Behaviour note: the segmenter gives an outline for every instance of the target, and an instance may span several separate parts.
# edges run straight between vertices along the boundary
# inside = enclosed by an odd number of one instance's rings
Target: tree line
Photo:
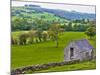
[[[61,22],[60,19],[56,20],[48,21],[50,20],[45,20],[41,18],[41,19],[36,18],[34,19],[23,18],[17,17],[13,17],[11,22],[13,23],[11,25],[12,31],[18,31],[29,30],[33,29],[38,30],[39,29],[44,30],[48,30],[51,26],[52,24],[56,22],[60,24],[60,27],[64,29],[64,31],[78,31],[83,32],[81,31],[86,31],[86,30],[90,25],[89,24],[89,20],[87,21],[83,19],[81,20],[66,21]]]
[[[55,24],[52,24],[50,28],[46,31],[40,30],[42,29],[34,30],[34,29],[27,31],[29,32],[24,32],[19,35],[18,38],[18,39],[13,38],[13,35],[11,38],[11,42],[12,44],[21,45],[31,44],[36,43],[43,42],[51,40],[56,42],[55,45],[55,47],[58,47],[59,45],[59,37],[64,31],[64,29],[57,23],[53,23]],[[93,38],[96,34],[96,29],[95,25],[92,24],[91,26],[87,28],[87,29],[84,33],[88,36],[89,36],[90,39],[94,39]]]
[[[57,23],[55,23],[47,30],[49,31],[44,31],[40,29],[36,30],[33,29],[27,32],[25,32],[21,33],[18,37],[18,39],[15,39],[12,35],[11,40],[11,42],[12,44],[21,45],[31,44],[36,43],[43,42],[51,40],[56,42],[56,47],[58,47],[58,43],[59,35],[63,33],[63,29],[59,27],[61,26]]]

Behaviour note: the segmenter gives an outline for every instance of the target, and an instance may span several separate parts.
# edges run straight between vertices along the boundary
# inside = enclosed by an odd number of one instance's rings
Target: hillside
[[[12,15],[16,15],[21,14],[21,12],[28,14],[29,13],[30,14],[37,13],[41,13],[42,14],[46,12],[47,13],[52,14],[58,17],[70,20],[79,19],[88,19],[95,20],[95,14],[89,13],[83,13],[79,12],[72,10],[74,11],[68,11],[57,9],[53,9],[43,8],[39,6],[35,5],[26,5],[22,7],[19,7],[19,10],[16,9],[16,7],[13,7],[12,11]],[[23,8],[25,9],[20,9]],[[27,14],[27,16],[28,16],[28,15]]]
[[[12,26],[11,24],[12,31],[28,30],[34,29],[37,30],[48,30],[52,24],[53,25],[55,23],[59,24],[61,27],[62,28],[66,31],[84,31],[89,27],[91,20],[95,23],[95,14],[82,13],[74,11],[69,12],[69,11],[60,10],[56,9],[51,9],[43,8],[39,6],[35,5],[24,5],[26,6],[22,6],[12,7],[12,18],[11,22],[12,20]]]
[[[18,17],[24,18],[33,19],[33,20],[37,18],[40,19],[51,21],[55,20],[59,20],[60,18],[60,22],[67,21],[67,20],[55,15],[56,14],[50,13],[49,13],[45,11],[40,7],[29,7],[31,6],[25,7],[26,6],[22,7],[12,7],[12,17],[15,17],[13,16]]]

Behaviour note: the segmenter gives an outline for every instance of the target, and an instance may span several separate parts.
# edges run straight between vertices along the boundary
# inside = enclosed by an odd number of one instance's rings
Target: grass
[[[64,54],[64,49],[71,40],[81,39],[83,38],[87,38],[85,34],[82,32],[65,32],[64,34],[60,36],[59,41],[59,47],[57,48],[54,46],[56,45],[54,41],[43,42],[35,44],[29,45],[23,45],[25,46],[17,45],[12,45],[12,69],[17,69],[15,68],[31,65],[42,64],[46,63],[55,62],[60,62],[64,60],[63,58]],[[91,69],[95,68],[95,61],[89,61],[91,62],[87,62],[76,64],[70,65],[59,67],[52,68],[47,70],[43,70],[43,72],[54,71],[74,70],[83,69]],[[89,40],[91,44],[95,49],[96,45],[95,40]],[[16,37],[18,36],[16,35],[18,35],[22,32],[12,32],[12,35]]]

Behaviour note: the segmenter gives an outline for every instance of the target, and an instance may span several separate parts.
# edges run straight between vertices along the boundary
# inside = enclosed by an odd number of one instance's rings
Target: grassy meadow
[[[13,45],[11,46],[12,50],[12,69],[17,69],[15,68],[31,65],[42,64],[46,63],[55,62],[62,62],[64,59],[64,49],[68,44],[70,41],[79,39],[86,38],[88,39],[86,35],[85,36],[84,32],[64,32],[59,38],[59,44],[58,48],[55,47],[56,43],[55,42],[51,40],[46,42],[42,42],[33,44],[25,45]],[[93,61],[88,61],[75,64],[69,65],[58,67],[51,68],[47,70],[43,70],[39,72],[42,72],[57,71],[62,71],[77,70],[86,69],[84,70],[89,69],[95,69],[96,65],[95,64],[95,60]],[[22,31],[18,31],[16,32],[12,32],[12,37],[13,35],[16,39],[17,37],[21,32]],[[96,48],[96,43],[95,39],[93,40],[89,40],[89,41],[94,48]]]

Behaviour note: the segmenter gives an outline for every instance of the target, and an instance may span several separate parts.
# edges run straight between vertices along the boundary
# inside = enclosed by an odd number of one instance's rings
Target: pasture
[[[33,44],[27,45],[13,45],[11,46],[12,52],[12,69],[17,69],[15,68],[31,65],[42,64],[46,63],[55,62],[60,62],[64,60],[64,49],[70,41],[79,39],[86,38],[88,39],[86,35],[85,36],[84,32],[64,32],[59,38],[59,45],[57,49],[55,46],[56,45],[54,41],[51,40],[46,42],[41,42]],[[72,65],[72,69],[70,64],[69,66],[68,64],[68,69],[67,66],[58,67],[49,69],[50,70],[46,70],[43,72],[50,71],[60,71],[64,70],[62,71],[67,70],[77,70],[81,68],[79,67],[84,67],[80,69],[94,69],[95,67],[95,61],[91,61],[89,62],[85,62],[78,64]],[[94,48],[96,47],[96,43],[95,39],[93,40],[89,40],[89,41]],[[12,32],[12,37],[13,35],[16,39],[17,37],[21,32],[20,31],[18,32]],[[87,65],[88,67],[85,66]],[[92,68],[91,66],[92,64]]]

